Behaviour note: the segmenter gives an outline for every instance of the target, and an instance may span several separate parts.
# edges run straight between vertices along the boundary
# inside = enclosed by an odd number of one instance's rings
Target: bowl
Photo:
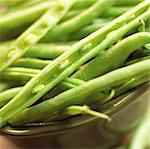
[[[107,147],[116,146],[121,142],[123,138],[137,127],[145,113],[147,108],[148,103],[149,87],[148,82],[135,89],[116,98],[110,101],[99,107],[100,111],[111,116],[113,121],[109,122],[92,116],[83,115],[85,116],[77,116],[63,120],[55,122],[39,123],[31,123],[30,125],[21,127],[13,127],[9,125],[5,126],[2,130],[2,134],[11,137],[15,137],[15,139],[21,139],[21,140],[33,138],[48,138],[53,148],[59,147],[64,148],[80,148],[84,147],[89,148]]]

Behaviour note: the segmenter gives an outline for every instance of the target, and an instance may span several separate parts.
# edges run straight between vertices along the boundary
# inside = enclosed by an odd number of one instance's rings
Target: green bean
[[[44,1],[43,0],[26,0],[24,3],[19,6],[19,8],[24,8],[35,5],[36,4],[40,4]],[[47,1],[48,1],[52,3],[56,3],[55,2],[54,0],[44,0]]]
[[[58,45],[48,44],[50,45],[46,44],[39,44],[37,45],[36,45],[29,49],[25,54],[26,57],[42,58],[45,59],[54,59],[63,53],[71,47],[70,45]]]
[[[9,83],[3,82],[0,81],[0,93],[5,90],[11,87],[11,85]]]
[[[133,6],[138,4],[139,3],[145,1],[143,0],[131,0],[133,1],[129,0],[117,0],[117,3],[116,1],[115,5],[120,6]],[[82,8],[86,8],[92,5],[96,0],[85,0],[87,1],[82,0],[78,0],[78,3],[75,4],[74,8],[77,8],[75,9],[80,8],[81,9]]]
[[[64,40],[64,37],[71,33],[72,33],[80,28],[85,26],[90,23],[93,19],[100,15],[106,10],[112,6],[115,2],[117,0],[99,0],[96,2],[89,8],[79,15],[57,26],[52,30],[48,32],[46,36],[43,38],[42,42],[53,41],[58,41],[59,37],[60,38]],[[109,6],[108,4],[109,2]]]
[[[105,13],[100,16],[105,18],[106,17],[112,18],[110,17],[114,18],[117,17],[121,15],[128,10],[132,8],[133,7],[113,7],[111,8]],[[78,15],[84,11],[86,10],[82,9],[81,10],[79,9],[76,10],[73,10],[69,12],[68,13],[64,19],[62,20],[63,22],[72,18]]]
[[[15,87],[17,88],[13,88],[5,91],[1,93],[0,94],[0,107],[2,107],[4,105],[9,101],[11,100],[9,99],[11,99],[15,96],[21,91],[22,87]]]
[[[7,54],[2,56],[0,60],[0,71],[4,70],[6,68],[12,64],[16,59],[24,55],[24,54],[31,46],[35,44],[50,30],[59,22],[68,11],[75,1],[75,0],[68,2],[69,3],[65,7],[60,4],[59,5],[57,4],[51,8],[37,21],[16,39],[15,43],[10,46],[10,49],[9,49]]]
[[[81,9],[90,7],[90,6],[96,2],[96,0],[85,0],[87,1],[82,0],[78,0],[77,4],[76,2],[75,5],[74,4],[73,9]]]
[[[86,114],[91,115],[96,117],[105,119],[109,121],[111,121],[111,119],[108,115],[95,111],[90,109],[88,106],[84,105],[85,106],[71,106],[65,109],[64,113],[63,114],[71,115],[72,116],[81,114],[85,115]]]
[[[34,47],[29,48],[27,52],[26,52],[24,56],[27,57],[35,58],[46,59],[54,59],[59,56],[71,47],[74,43],[75,42],[69,42],[65,43],[60,43],[44,44],[39,44],[32,46]],[[5,50],[7,51],[9,45],[8,44],[10,43],[4,43],[0,45],[0,52],[3,52],[4,54]]]
[[[85,104],[89,104],[90,101],[86,101],[88,100],[80,97],[87,97],[92,94],[97,92],[103,90],[117,86],[125,82],[130,79],[135,77],[144,75],[145,73],[149,73],[150,65],[150,60],[144,60],[146,61],[139,62],[135,64],[118,69],[104,75],[95,79],[89,81],[77,87],[64,92],[53,98],[45,101],[41,103],[30,108],[25,109],[22,113],[12,118],[9,122],[14,125],[18,125],[27,123],[28,122],[40,121],[52,116],[57,113],[61,111],[65,108],[72,105],[76,104],[77,105]]]
[[[121,41],[108,50],[103,52],[98,56],[85,65],[80,68],[73,76],[73,77],[78,78],[84,80],[89,80],[93,78],[108,72],[121,66],[122,66],[131,53],[137,50],[141,47],[150,42],[150,33],[142,32],[144,33],[137,33],[130,36]],[[96,66],[96,70],[95,68]]]
[[[125,67],[127,65],[133,64],[140,61],[148,59],[150,59],[150,56],[147,56],[143,57],[136,59],[128,61],[125,63]]]
[[[99,29],[105,26],[107,23],[98,23],[100,24],[96,23],[95,24],[89,25],[81,29],[77,32],[73,34],[72,33],[69,37],[69,40],[78,40],[83,38],[94,32]]]
[[[113,17],[111,18],[117,17],[121,15],[132,8],[133,7],[112,7],[109,11],[103,14],[102,17],[111,17],[109,18]]]
[[[115,94],[115,96],[121,95],[120,94],[125,92],[129,90],[142,84],[150,80],[150,75],[149,77],[150,73],[149,73],[147,74],[146,75],[141,77],[142,76],[134,78],[133,78],[124,84],[120,87],[116,89]]]
[[[149,81],[150,77],[149,79],[149,72],[148,74],[143,76],[137,77],[133,79],[133,78],[128,81],[120,86],[110,90],[112,91],[110,92],[109,93],[110,88],[109,90],[104,92],[105,91],[101,92],[97,92],[87,97],[86,96],[86,100],[90,101],[90,100],[92,101],[93,99],[93,102],[90,102],[90,107],[94,108],[95,109],[99,109],[100,105],[101,105],[109,101],[113,98],[117,97],[122,94],[146,82]],[[62,111],[59,113],[58,113],[55,115],[45,120],[48,121],[52,121],[61,120],[65,118],[67,118],[70,116],[66,113],[62,113]]]
[[[106,48],[116,42],[114,39],[114,36],[110,36],[102,44],[90,52],[90,54],[86,55],[85,54],[89,52],[88,49],[91,49],[88,44],[88,48],[83,48],[83,47],[89,43],[98,43],[98,41],[102,38],[101,36],[106,34],[122,25],[122,23],[128,22],[132,17],[130,16],[133,14],[138,15],[144,11],[150,4],[150,2],[144,2],[135,8],[131,11],[125,14],[112,22],[107,26],[106,25],[103,29],[99,30],[88,37],[82,40],[78,43],[73,46],[69,51],[67,51],[59,57],[57,58],[51,63],[46,67],[37,75],[26,84],[21,92],[7,104],[2,108],[0,110],[1,123],[1,127],[6,124],[9,119],[13,116],[20,112],[27,107],[31,105],[40,98],[57,84],[72,73],[81,65],[90,59],[94,56],[101,50]],[[140,25],[139,19],[143,19],[143,20],[147,19],[147,15],[149,15],[149,10],[148,12],[133,21],[126,27],[122,27],[115,38],[117,40],[128,31],[135,27]],[[33,92],[33,90],[36,90],[37,92]],[[107,42],[110,40],[111,42]],[[81,51],[82,48],[82,52]]]
[[[122,1],[118,0],[116,4],[118,6],[133,6],[138,4],[139,3],[145,1],[143,0],[131,0],[133,1],[129,0],[120,0]]]
[[[10,30],[10,29],[12,30],[16,28],[25,24],[32,23],[37,19],[47,10],[48,10],[48,8],[52,6],[52,3],[47,1],[48,2],[44,2],[28,8],[15,11],[8,14],[6,14],[0,17],[0,27],[2,31],[6,30]]]
[[[8,68],[4,71],[1,73],[1,79],[8,80],[15,80],[26,82],[32,78],[33,77],[41,71],[37,69],[20,68],[22,67],[18,68],[20,67],[11,67],[9,68]]]
[[[22,58],[18,60],[11,66],[20,67],[32,68],[37,69],[42,69],[46,66],[52,61],[48,60],[42,60],[34,58]]]
[[[145,47],[146,49],[150,50],[150,43],[148,44],[146,44]]]
[[[14,1],[4,0],[6,1],[1,1],[0,3],[2,4],[6,4],[10,7],[14,7],[18,5],[20,5],[21,1],[22,3],[24,2],[20,0]]]

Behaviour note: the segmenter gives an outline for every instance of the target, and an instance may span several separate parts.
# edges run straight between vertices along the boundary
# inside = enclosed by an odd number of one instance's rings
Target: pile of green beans
[[[94,111],[103,104],[149,81],[150,69],[150,34],[149,30],[150,26],[149,22],[150,18],[150,1],[136,0],[131,1],[129,0],[70,0],[65,1],[33,0],[26,1],[7,4],[9,2],[0,2],[0,6],[5,5],[6,9],[1,11],[0,7],[0,25],[2,38],[0,36],[0,128],[7,126],[5,125],[18,126],[26,126],[31,123],[43,122],[60,121],[65,118],[69,118],[75,115],[88,114],[111,121],[111,117],[102,113]]]

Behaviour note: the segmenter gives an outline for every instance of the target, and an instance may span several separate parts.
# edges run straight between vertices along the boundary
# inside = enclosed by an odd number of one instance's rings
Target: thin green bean
[[[143,0],[131,0],[133,1],[129,0],[116,0],[118,1],[114,4],[117,6],[134,6],[140,3],[141,2],[145,1]],[[82,0],[78,0],[78,4],[77,2],[76,5],[73,7],[77,9],[78,8],[82,9],[80,8],[86,8],[92,5],[96,0],[85,0],[87,1]]]
[[[52,61],[48,60],[44,60],[33,58],[22,58],[18,60],[11,66],[20,67],[32,68],[37,69],[42,69],[46,66]]]
[[[5,91],[1,93],[0,94],[0,107],[1,107],[7,103],[9,101],[21,91],[22,87],[15,87],[17,88],[13,88]]]
[[[29,49],[25,54],[26,58],[27,57],[42,58],[45,59],[54,59],[63,53],[71,47],[71,45],[60,45],[44,44],[39,44],[37,45],[36,45]]]

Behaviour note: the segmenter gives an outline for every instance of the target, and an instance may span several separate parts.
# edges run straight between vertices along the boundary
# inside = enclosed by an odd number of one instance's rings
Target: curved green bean
[[[73,76],[73,77],[78,78],[84,80],[89,80],[103,74],[108,72],[119,67],[123,65],[123,64],[127,59],[131,53],[137,50],[141,47],[150,42],[150,33],[142,32],[144,33],[137,33],[130,36],[124,39],[118,43],[108,50],[103,52],[98,56],[85,65],[82,66]],[[95,68],[96,66],[96,70]]]

